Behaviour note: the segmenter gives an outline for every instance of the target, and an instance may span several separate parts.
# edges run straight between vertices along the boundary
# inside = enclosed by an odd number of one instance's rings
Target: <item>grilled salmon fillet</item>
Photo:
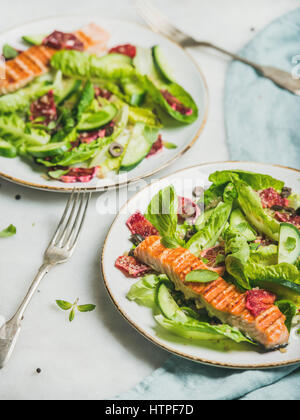
[[[160,273],[166,274],[175,285],[176,289],[182,291],[187,299],[192,299],[201,303],[208,311],[210,315],[218,318],[224,323],[237,328],[242,332],[257,342],[263,345],[266,349],[271,350],[287,345],[289,340],[289,333],[285,323],[286,317],[282,314],[277,306],[273,305],[256,317],[254,317],[246,307],[246,294],[239,291],[236,286],[227,282],[221,277],[214,281],[207,284],[197,283],[189,283],[185,282],[186,275],[194,270],[209,269],[203,262],[188,250],[183,248],[171,249],[165,248],[161,243],[161,238],[158,236],[150,236],[143,241],[135,250],[135,257],[155,270]]]
[[[48,72],[51,58],[58,50],[42,45],[40,46],[34,46],[23,52],[14,59],[6,62],[6,77],[4,80],[0,80],[0,95],[11,93],[25,86],[37,77],[42,75]],[[105,51],[110,35],[103,29],[95,24],[91,24],[74,33],[83,42],[85,49],[94,53],[98,52],[99,53]]]

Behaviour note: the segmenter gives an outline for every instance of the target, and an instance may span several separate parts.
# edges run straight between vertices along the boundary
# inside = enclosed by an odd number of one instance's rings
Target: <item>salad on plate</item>
[[[236,343],[249,343],[255,349],[275,350],[285,348],[289,343],[291,329],[299,324],[300,292],[300,196],[281,181],[267,175],[239,170],[226,170],[213,173],[209,178],[211,185],[208,189],[197,187],[191,193],[194,199],[178,196],[173,185],[164,188],[153,197],[145,213],[138,211],[128,219],[127,226],[131,233],[132,248],[125,254],[117,258],[115,265],[129,278],[140,278],[130,289],[127,296],[129,300],[152,309],[154,318],[159,327],[172,334],[197,343],[230,340]]]
[[[146,158],[150,158],[164,149],[177,148],[176,144],[164,142],[160,130],[164,127],[191,124],[198,119],[198,108],[191,95],[178,84],[161,47],[146,48],[127,44],[108,49],[107,44],[111,36],[104,30],[93,23],[73,33],[55,31],[49,35],[24,35],[23,40],[29,47],[20,52],[10,45],[3,46],[3,54],[6,60],[6,78],[0,81],[0,156],[11,159],[18,157],[39,168],[49,180],[54,179],[67,183],[88,182],[96,176],[104,179],[108,174],[132,170]]]

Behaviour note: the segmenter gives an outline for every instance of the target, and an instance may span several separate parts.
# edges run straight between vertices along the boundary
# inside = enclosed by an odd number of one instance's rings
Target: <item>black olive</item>
[[[110,145],[109,152],[112,157],[120,157],[122,154],[124,150],[123,146],[116,142],[114,142]]]
[[[276,211],[281,211],[285,209],[283,206],[277,205],[275,205],[271,207],[271,210]]]
[[[300,216],[300,206],[296,211],[296,215]]]
[[[130,237],[130,241],[136,246],[137,246],[144,241],[144,240],[143,236],[142,236],[138,234],[135,234]]]
[[[285,207],[285,211],[294,215],[296,214],[296,213],[295,209],[294,209],[290,207],[286,208]]]
[[[281,196],[284,198],[286,198],[290,197],[292,193],[292,189],[287,187],[284,187],[282,190]]]
[[[194,188],[193,192],[193,196],[197,198],[202,196],[204,192],[204,188],[200,186],[198,186]]]

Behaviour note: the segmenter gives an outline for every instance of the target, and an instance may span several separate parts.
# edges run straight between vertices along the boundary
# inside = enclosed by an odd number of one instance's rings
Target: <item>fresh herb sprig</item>
[[[15,235],[17,230],[16,231],[16,227],[13,225],[8,226],[5,230],[0,231],[0,238],[5,238],[10,237]]]
[[[56,303],[59,308],[65,311],[70,311],[69,317],[69,321],[72,322],[75,318],[77,310],[78,311],[82,313],[91,312],[95,310],[96,306],[96,305],[89,304],[85,305],[78,305],[79,299],[79,297],[73,304],[67,301],[63,300],[56,300]]]

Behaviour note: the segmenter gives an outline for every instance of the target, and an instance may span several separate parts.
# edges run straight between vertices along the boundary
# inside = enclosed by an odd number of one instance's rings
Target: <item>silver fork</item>
[[[183,48],[204,46],[215,49],[229,56],[234,59],[244,63],[252,67],[263,76],[271,80],[280,87],[300,96],[300,78],[293,78],[292,74],[277,68],[270,66],[266,66],[260,65],[228,51],[209,42],[195,40],[194,38],[186,34],[177,28],[167,20],[165,16],[159,11],[147,0],[135,0],[137,10],[142,18],[144,19],[154,32],[160,33],[165,36],[181,45]]]
[[[80,193],[74,189],[69,199],[61,220],[55,233],[44,255],[44,261],[27,294],[13,318],[0,328],[0,370],[7,363],[11,356],[21,329],[21,321],[23,320],[24,314],[39,285],[44,277],[55,265],[67,262],[72,256],[78,241],[80,233],[82,229],[86,215],[91,194],[86,192]]]

